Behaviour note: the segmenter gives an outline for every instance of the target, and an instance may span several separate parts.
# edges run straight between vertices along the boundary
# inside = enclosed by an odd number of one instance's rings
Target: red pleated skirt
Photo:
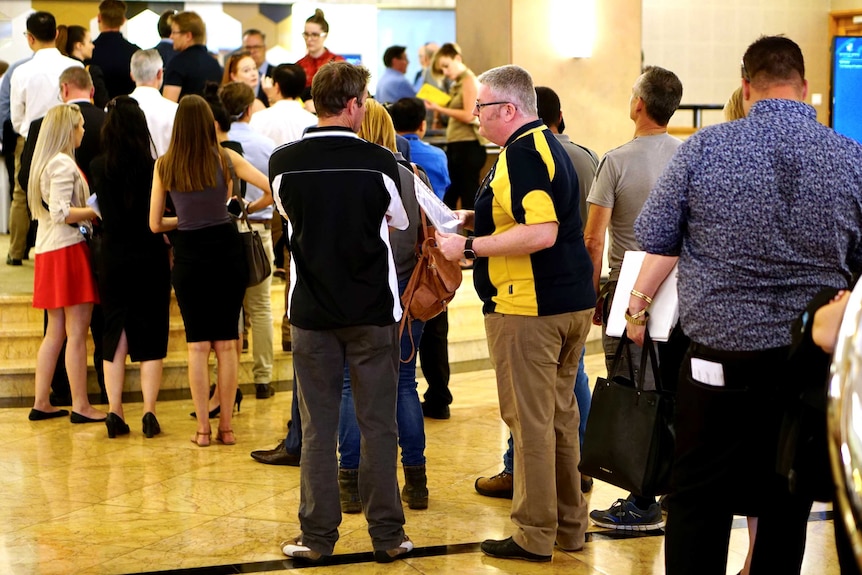
[[[84,303],[99,303],[98,288],[91,266],[89,247],[86,242],[80,242],[71,246],[35,255],[35,261],[33,307],[40,309],[53,309],[67,307]]]

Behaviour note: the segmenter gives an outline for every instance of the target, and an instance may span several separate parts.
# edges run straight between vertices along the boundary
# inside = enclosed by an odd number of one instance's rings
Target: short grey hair
[[[153,81],[163,66],[163,61],[158,51],[154,49],[138,50],[132,56],[130,64],[131,76],[136,83],[143,82],[149,83]]]
[[[497,97],[512,102],[524,114],[530,116],[537,116],[537,97],[531,75],[524,69],[515,65],[507,65],[491,69],[478,76],[478,81],[489,88]]]

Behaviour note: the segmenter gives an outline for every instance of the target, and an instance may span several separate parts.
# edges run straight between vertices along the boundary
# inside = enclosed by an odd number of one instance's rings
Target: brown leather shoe
[[[491,497],[512,499],[513,495],[513,475],[505,471],[491,477],[481,477],[476,480],[475,484],[475,488],[478,493],[485,496]]]
[[[284,447],[284,440],[281,440],[275,449],[269,450],[260,450],[251,452],[251,457],[255,460],[261,463],[273,465],[299,466],[301,455],[289,453]]]

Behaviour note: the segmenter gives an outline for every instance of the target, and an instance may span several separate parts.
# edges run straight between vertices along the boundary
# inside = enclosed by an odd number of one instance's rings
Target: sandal
[[[223,429],[219,428],[216,437],[216,441],[225,445],[236,445],[236,439],[234,433],[232,429]],[[229,434],[234,437],[229,441],[224,438],[225,434]]]
[[[193,438],[190,439],[191,442],[195,444],[199,447],[207,447],[211,445],[209,438],[213,434],[210,432],[196,432]],[[198,437],[207,437],[206,443],[201,443],[198,441]]]

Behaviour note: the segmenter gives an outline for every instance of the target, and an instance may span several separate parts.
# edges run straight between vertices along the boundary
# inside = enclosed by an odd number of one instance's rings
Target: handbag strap
[[[631,353],[628,345],[633,342],[628,337],[626,331],[624,330],[621,336],[611,364],[611,368],[608,374],[608,380],[612,380],[618,374],[619,364],[625,354],[626,355],[630,381],[635,382],[635,378],[631,358]]]
[[[656,391],[662,391],[661,377],[658,367],[658,361],[654,343],[647,328],[645,330],[643,348],[641,355],[640,366],[636,386],[639,391],[644,391],[644,385],[646,374],[646,370],[647,356],[649,356],[649,360],[653,375]]]

